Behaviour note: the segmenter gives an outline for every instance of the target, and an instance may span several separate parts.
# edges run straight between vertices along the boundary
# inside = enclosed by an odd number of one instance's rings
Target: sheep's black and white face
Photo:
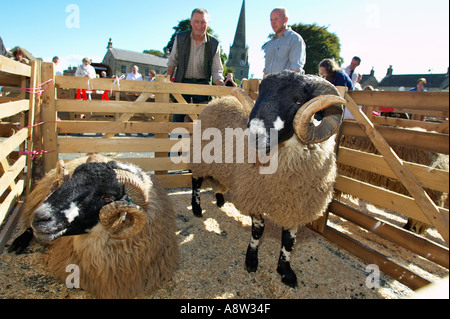
[[[248,128],[249,126],[250,136],[255,136],[255,138],[249,140],[260,141],[254,146],[258,147],[265,146],[268,153],[274,146],[269,132],[278,133],[278,144],[286,141],[294,135],[293,122],[295,116],[301,105],[313,98],[309,79],[292,71],[284,71],[286,72],[268,75],[261,83],[259,89],[259,96],[249,117]],[[262,137],[263,143],[260,142]]]
[[[99,213],[101,208],[109,203],[126,197],[124,189],[124,185],[118,182],[115,174],[114,169],[118,167],[116,162],[102,163],[95,162],[83,164],[76,168],[71,178],[52,193],[36,211],[32,223],[32,227],[37,238],[42,241],[47,242],[54,240],[61,236],[65,236],[83,234],[89,232],[99,221]]]
[[[249,117],[248,125],[250,133],[250,140],[257,149],[265,148],[267,153],[274,147],[273,136],[270,136],[270,132],[277,134],[278,139],[277,142],[279,144],[288,140],[294,135],[293,121],[297,112],[302,105],[316,96],[313,89],[312,85],[314,77],[302,75],[291,71],[283,71],[285,72],[268,75],[261,83],[259,89],[259,96]]]

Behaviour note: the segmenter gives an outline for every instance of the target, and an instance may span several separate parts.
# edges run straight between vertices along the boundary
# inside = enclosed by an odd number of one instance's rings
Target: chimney
[[[112,40],[110,37],[109,40],[108,44],[107,49],[112,49],[113,45],[112,47]]]
[[[387,71],[386,76],[391,76],[393,74],[393,70],[392,65],[390,65]]]
[[[373,66],[370,72],[370,76],[373,76],[374,78],[374,72],[375,74],[374,68]]]

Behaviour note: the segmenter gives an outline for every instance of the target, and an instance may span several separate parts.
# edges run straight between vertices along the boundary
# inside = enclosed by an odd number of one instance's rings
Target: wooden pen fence
[[[27,157],[26,152],[33,149],[33,128],[35,115],[34,111],[36,101],[35,96],[22,91],[20,88],[35,87],[39,78],[40,62],[33,62],[31,67],[0,56],[0,84],[1,88],[0,105],[0,250],[1,252],[13,229],[18,216],[18,209],[25,192],[30,190],[31,180],[31,156]]]
[[[394,262],[389,258],[331,226],[328,221],[329,213],[336,215],[360,227],[366,231],[407,249],[421,257],[448,269],[449,265],[449,209],[436,206],[423,187],[448,194],[449,190],[449,169],[444,170],[401,160],[392,148],[399,145],[422,151],[449,155],[449,92],[397,92],[347,91],[343,88],[338,88],[347,101],[346,107],[355,119],[343,121],[342,135],[346,137],[368,138],[377,150],[377,154],[364,152],[341,146],[338,151],[338,164],[357,168],[363,172],[374,173],[385,176],[392,180],[400,181],[410,194],[408,196],[340,174],[336,180],[335,189],[385,209],[433,226],[437,229],[447,246],[441,245],[393,225],[388,222],[349,206],[336,199],[330,204],[327,214],[310,226],[312,228],[340,246],[370,264],[378,265],[380,270],[413,289],[419,289],[430,282],[404,266]],[[372,113],[386,107],[401,113],[410,113],[412,120],[376,116]],[[435,122],[413,120],[415,118],[431,118]],[[416,127],[421,130],[410,129]]]
[[[169,156],[170,149],[179,141],[170,139],[169,134],[176,128],[183,128],[192,134],[193,122],[172,123],[171,114],[186,114],[194,121],[206,105],[187,103],[182,94],[220,96],[230,95],[231,88],[225,87],[172,83],[164,76],[158,76],[155,82],[149,82],[55,76],[53,63],[44,63],[27,67],[0,57],[0,84],[21,87],[35,87],[39,83],[52,80],[41,95],[25,99],[24,95],[10,102],[1,97],[0,117],[19,116],[21,128],[40,123],[33,129],[17,128],[9,122],[0,123],[1,137],[9,136],[1,143],[1,210],[2,214],[20,206],[20,196],[27,185],[31,185],[31,171],[35,180],[54,167],[58,159],[88,153],[105,153],[120,160],[132,162],[157,175],[166,188],[190,187],[191,177],[188,163],[175,164]],[[410,197],[342,175],[338,176],[335,186],[336,190],[431,225],[437,229],[448,246],[449,208],[436,207],[422,187],[449,193],[449,171],[401,161],[389,145],[402,145],[430,152],[449,154],[448,114],[449,110],[448,92],[443,93],[346,91],[340,88],[341,93],[347,101],[347,107],[355,120],[346,120],[342,128],[342,136],[368,137],[378,150],[377,155],[342,147],[338,151],[338,162],[401,181],[409,191]],[[366,262],[379,265],[381,271],[415,290],[430,282],[374,250],[332,227],[328,219],[329,214],[337,215],[376,235],[402,246],[423,257],[448,269],[448,248],[348,206],[336,199],[332,202],[326,215],[314,223],[310,227]],[[389,107],[398,112],[415,114],[411,120],[372,116],[381,107]],[[258,80],[244,82],[244,88],[254,100],[258,98]],[[78,88],[92,91],[92,100],[77,100],[75,92]],[[18,153],[17,148],[37,151],[34,161]],[[423,131],[409,130],[401,127],[422,127]],[[435,122],[418,120],[430,115]],[[99,99],[107,91],[108,101]],[[12,229],[12,222],[3,228]],[[12,127],[14,134],[9,138]]]

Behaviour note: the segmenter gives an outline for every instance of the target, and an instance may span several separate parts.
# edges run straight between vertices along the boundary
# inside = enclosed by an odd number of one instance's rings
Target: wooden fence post
[[[170,94],[164,94],[158,93],[160,94],[155,94],[155,102],[158,103],[169,103],[170,101]],[[159,115],[155,115],[155,122],[169,122],[169,114],[157,114]],[[168,76],[158,75],[157,75],[154,82],[170,83],[170,79]],[[155,152],[155,158],[162,157],[167,157],[169,153],[165,152]],[[157,133],[159,134],[154,134],[156,139],[157,138],[167,138],[169,134],[163,133]],[[167,171],[157,171],[156,170],[155,175],[163,175],[167,174]]]
[[[250,79],[243,82],[243,88],[252,99],[255,100],[258,98],[259,92],[259,86],[261,82],[261,80],[257,79]]]
[[[34,150],[34,134],[35,130],[33,126],[35,124],[36,114],[35,110],[37,97],[35,94],[30,94],[29,99],[29,105],[28,122],[29,130],[28,134],[27,147],[29,151]],[[26,195],[30,194],[32,183],[32,170],[33,165],[32,156],[27,156],[27,169],[25,186],[26,188]],[[31,74],[30,81],[30,87],[35,88],[38,83],[38,78],[40,71],[41,63],[38,61],[33,61],[32,64]]]
[[[42,95],[41,120],[44,122],[42,132],[43,143],[42,150],[48,152],[43,154],[45,174],[55,167],[58,159],[57,140],[57,127],[56,120],[57,122],[56,103],[56,96],[55,75],[54,64],[52,63],[42,63],[42,80],[45,81],[52,79],[53,81],[49,83],[49,87]]]

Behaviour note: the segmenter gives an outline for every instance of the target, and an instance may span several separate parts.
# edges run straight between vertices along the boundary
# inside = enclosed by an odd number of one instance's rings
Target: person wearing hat
[[[77,69],[75,73],[75,76],[82,77],[96,78],[96,73],[94,68],[90,65],[91,63],[90,59],[87,57],[85,57],[82,61],[83,63]]]

